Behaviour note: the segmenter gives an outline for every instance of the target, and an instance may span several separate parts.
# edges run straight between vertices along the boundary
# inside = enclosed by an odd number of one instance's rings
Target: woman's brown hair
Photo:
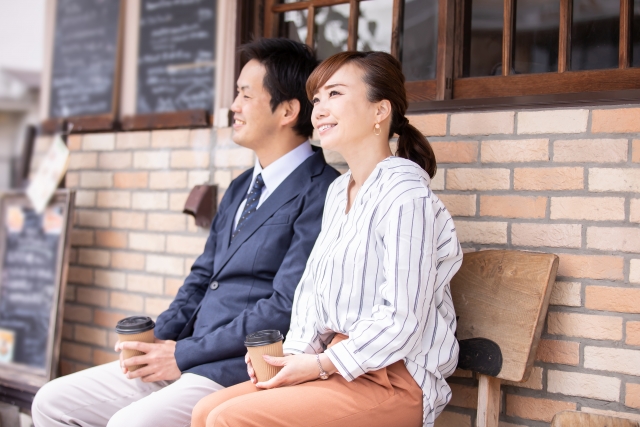
[[[367,97],[369,102],[373,103],[385,100],[390,102],[392,110],[391,124],[388,138],[392,137],[394,133],[398,134],[398,148],[395,155],[411,160],[419,165],[433,178],[437,169],[435,156],[432,148],[427,140],[418,129],[411,125],[405,115],[408,105],[404,83],[405,78],[402,72],[401,64],[392,56],[383,52],[360,52],[348,51],[336,54],[323,61],[311,74],[306,84],[307,97],[311,100],[317,92],[329,79],[336,72],[346,64],[353,63],[364,71],[363,79],[367,87]]]

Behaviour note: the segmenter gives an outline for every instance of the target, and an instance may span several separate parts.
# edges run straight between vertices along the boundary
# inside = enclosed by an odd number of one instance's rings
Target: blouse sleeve
[[[363,318],[354,323],[348,333],[349,338],[328,349],[326,353],[343,377],[349,381],[369,371],[380,369],[404,358],[426,336],[432,336],[427,327],[435,328],[429,319],[437,309],[434,296],[436,279],[436,253],[434,233],[435,221],[430,198],[425,197],[412,200],[394,207],[388,214],[383,240],[385,249],[383,263],[386,281],[380,285],[375,299],[380,302],[374,306],[371,318]]]

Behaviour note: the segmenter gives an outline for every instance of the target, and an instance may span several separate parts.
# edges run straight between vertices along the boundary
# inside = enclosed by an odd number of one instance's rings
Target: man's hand
[[[124,349],[137,350],[146,353],[144,355],[132,357],[124,361],[122,353],[120,355],[120,365],[124,374],[130,379],[139,378],[144,382],[148,382],[176,380],[181,377],[181,372],[177,364],[175,357],[175,352],[176,342],[171,340],[160,340],[156,339],[155,343],[133,342],[117,342],[115,348],[117,352]],[[133,371],[129,371],[128,367],[137,365],[148,365]]]

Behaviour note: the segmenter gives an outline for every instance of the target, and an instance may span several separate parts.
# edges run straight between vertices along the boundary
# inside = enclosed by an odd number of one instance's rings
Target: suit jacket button
[[[220,284],[216,281],[212,281],[214,282],[211,282],[210,287],[211,290],[215,290],[218,289],[219,285]]]

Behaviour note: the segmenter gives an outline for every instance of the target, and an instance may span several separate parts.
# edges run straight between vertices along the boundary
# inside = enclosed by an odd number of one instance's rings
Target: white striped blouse
[[[450,281],[461,265],[462,253],[451,216],[444,205],[429,187],[430,179],[424,170],[411,161],[392,156],[379,163],[360,189],[349,212],[345,214],[350,171],[337,179],[328,190],[321,230],[295,294],[291,324],[284,346],[286,353],[321,353],[337,331],[350,337],[325,352],[345,379],[351,381],[366,372],[383,368],[401,359],[423,392],[424,426],[430,426],[451,398],[451,390],[444,379],[455,371],[459,348],[455,338],[456,320],[450,290]]]

